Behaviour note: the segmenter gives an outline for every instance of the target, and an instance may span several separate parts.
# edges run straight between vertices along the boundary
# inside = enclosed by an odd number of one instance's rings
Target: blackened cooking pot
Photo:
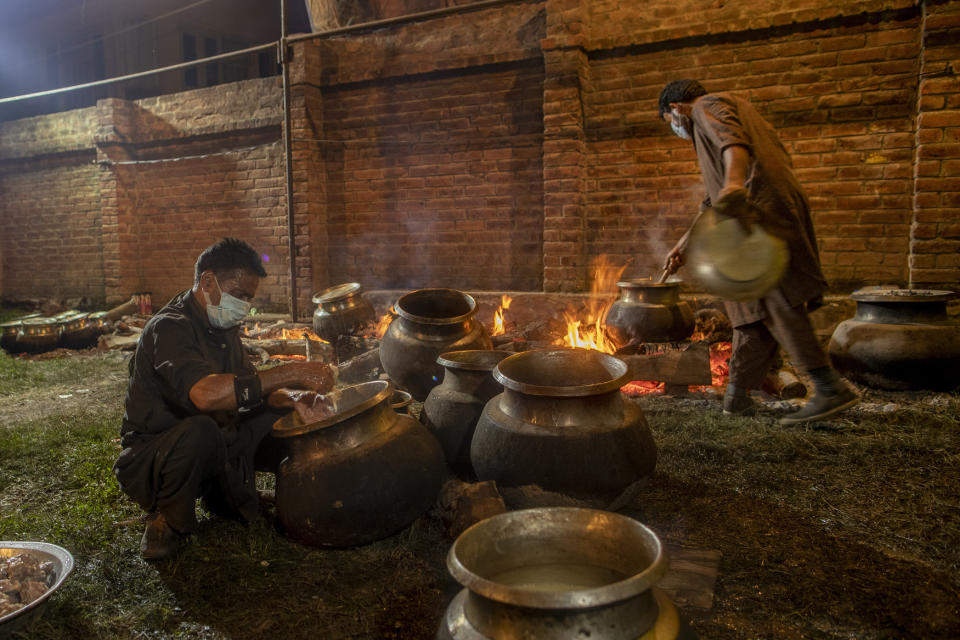
[[[483,349],[492,349],[492,342],[483,325],[475,318],[476,304],[471,296],[458,290],[437,288],[413,291],[401,297],[395,305],[397,316],[391,323],[381,341],[380,357],[384,370],[399,387],[410,392],[415,400],[423,402],[432,388],[440,383],[444,368],[436,362],[439,355],[449,351]]]
[[[314,295],[312,300],[317,306],[313,315],[313,330],[323,339],[334,344],[340,335],[351,335],[372,325],[375,321],[375,312],[371,303],[363,297],[361,284],[353,282],[330,287]]]
[[[849,378],[870,386],[890,390],[923,389],[949,391],[960,386],[960,323],[950,319],[945,304],[957,295],[953,292],[940,290],[891,289],[863,289],[850,295],[857,304],[855,316],[840,323],[833,332],[828,348],[831,360],[836,369]]]
[[[476,425],[486,403],[504,389],[491,373],[496,365],[512,353],[506,351],[492,350],[467,350],[442,353],[436,361],[445,368],[442,382],[430,391],[423,405],[422,414],[424,423],[440,442],[448,464],[461,478],[470,479],[474,474],[469,460],[470,446]]]
[[[505,389],[485,405],[471,443],[470,459],[479,480],[493,480],[502,486],[538,485],[544,489],[584,497],[609,497],[617,494],[633,482],[652,473],[655,467],[656,449],[649,427],[639,406],[623,398],[620,388],[629,381],[629,369],[623,361],[611,355],[584,349],[557,349],[523,352],[502,360],[492,373]]]
[[[605,320],[608,333],[619,348],[630,343],[659,342],[675,342],[684,340],[691,335],[695,327],[694,315],[688,303],[679,299],[680,282],[657,283],[644,279],[634,279],[617,282],[621,295],[610,307]]]
[[[285,535],[308,545],[342,547],[362,545],[388,536],[406,527],[431,506],[439,492],[445,465],[439,444],[424,426],[411,416],[394,411],[390,404],[394,389],[387,381],[373,381],[345,388],[327,395],[336,412],[327,419],[304,425],[293,412],[275,422],[272,434],[286,454],[276,472],[276,508],[278,525]]]

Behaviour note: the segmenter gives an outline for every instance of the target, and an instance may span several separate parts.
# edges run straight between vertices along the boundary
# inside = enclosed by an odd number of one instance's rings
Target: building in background
[[[133,74],[276,41],[280,36],[280,0],[155,0],[134,2],[109,0],[6,0],[0,6],[0,50],[3,59],[0,75],[0,97],[16,96]],[[9,120],[91,106],[107,96],[131,100],[277,74],[276,53],[269,50],[189,68],[149,75],[127,81],[0,105],[0,119]],[[309,31],[306,8],[302,1],[289,2],[290,33]]]

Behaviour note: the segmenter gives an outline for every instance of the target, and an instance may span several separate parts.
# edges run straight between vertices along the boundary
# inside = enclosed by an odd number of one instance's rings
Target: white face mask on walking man
[[[692,138],[690,131],[686,125],[691,122],[690,121],[689,117],[679,114],[677,110],[673,109],[671,112],[671,127],[676,135],[685,140],[691,140]]]
[[[206,303],[206,311],[211,325],[219,329],[228,329],[238,326],[250,310],[252,303],[244,301],[223,291],[218,279],[214,276],[215,282],[220,292],[220,305],[212,305],[206,292],[203,292]]]

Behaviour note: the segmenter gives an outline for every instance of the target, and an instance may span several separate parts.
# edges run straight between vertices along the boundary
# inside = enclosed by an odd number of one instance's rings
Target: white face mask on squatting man
[[[229,329],[238,326],[251,308],[252,303],[244,301],[223,291],[215,275],[215,281],[220,292],[220,301],[219,305],[210,304],[210,299],[206,292],[202,292],[207,303],[206,307],[208,318],[212,326],[221,329]]]

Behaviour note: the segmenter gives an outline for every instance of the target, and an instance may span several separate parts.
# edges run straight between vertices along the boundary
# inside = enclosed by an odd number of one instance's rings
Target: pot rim
[[[678,280],[665,282],[661,283],[653,281],[647,278],[637,278],[633,279],[625,279],[616,283],[617,288],[649,288],[653,289],[660,288],[678,288],[681,286],[682,282]]]
[[[473,297],[466,293],[455,289],[445,288],[426,288],[409,292],[398,299],[393,307],[399,317],[417,323],[433,325],[449,325],[463,323],[476,313],[476,303]],[[437,317],[418,316],[403,309],[404,300],[408,301],[415,296],[421,296],[436,293],[460,296],[468,303],[469,311],[457,316]]]
[[[362,383],[335,390],[331,394],[341,395],[349,389],[357,389],[363,387],[370,389],[374,393],[364,400],[344,411],[336,413],[326,419],[310,423],[297,425],[294,421],[295,412],[291,412],[282,417],[275,422],[272,429],[272,435],[281,438],[293,437],[327,428],[345,421],[356,416],[389,399],[394,391],[393,385],[386,381],[377,380]]]
[[[459,370],[476,371],[491,371],[504,359],[511,356],[512,352],[501,350],[460,350],[441,353],[435,361],[442,366]]]
[[[629,382],[630,374],[628,365],[622,360],[612,355],[592,350],[569,348],[555,348],[542,350],[533,350],[517,353],[502,360],[493,370],[493,376],[506,389],[529,395],[560,397],[577,397],[595,395],[616,391]],[[620,373],[610,379],[591,384],[575,385],[543,385],[523,382],[509,377],[503,370],[506,365],[507,371],[526,360],[536,358],[562,358],[568,355],[579,355],[582,354],[591,354],[585,357],[596,358]]]
[[[333,286],[314,294],[311,301],[316,304],[320,304],[337,300],[360,293],[362,288],[359,282],[350,282]]]
[[[596,607],[624,601],[652,588],[663,578],[668,568],[668,561],[663,544],[654,531],[635,519],[616,513],[597,509],[574,507],[540,507],[501,513],[476,523],[461,533],[451,546],[447,556],[447,567],[453,578],[470,591],[495,601],[516,606],[547,609]],[[548,531],[562,531],[564,527],[571,524],[579,526],[579,531],[585,537],[604,525],[621,527],[625,531],[642,540],[653,549],[653,556],[646,568],[623,579],[603,586],[559,591],[537,590],[503,584],[482,576],[464,564],[460,550],[478,536],[502,533],[504,537],[522,534],[522,525],[526,522],[545,524]],[[494,538],[489,543],[500,549]],[[576,533],[578,529],[566,527]]]
[[[858,290],[849,295],[850,299],[859,302],[886,302],[890,303],[903,302],[945,302],[957,297],[958,293],[948,290],[918,289],[887,289],[871,288]]]

